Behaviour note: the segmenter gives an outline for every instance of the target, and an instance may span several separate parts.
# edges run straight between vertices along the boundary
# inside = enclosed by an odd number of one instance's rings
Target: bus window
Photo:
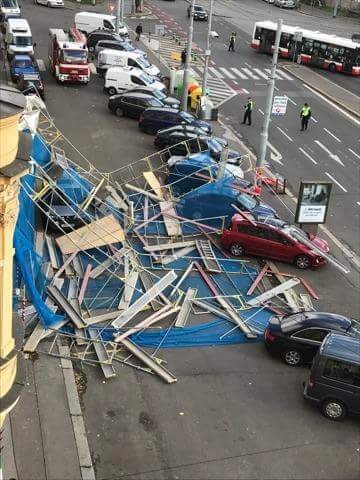
[[[327,58],[334,61],[341,62],[344,56],[345,49],[343,47],[339,47],[332,45],[328,45],[327,52]]]
[[[261,39],[261,35],[262,29],[260,27],[256,27],[256,28],[254,36],[255,39],[259,40]]]
[[[280,43],[280,47],[283,48],[289,48],[290,46],[291,38],[291,34],[286,33],[282,33],[281,36]]]
[[[311,55],[313,51],[313,40],[309,39],[303,39],[302,46],[302,53],[306,54]]]

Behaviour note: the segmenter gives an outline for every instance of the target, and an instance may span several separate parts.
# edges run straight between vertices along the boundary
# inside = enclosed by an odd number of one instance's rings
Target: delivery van
[[[160,77],[161,74],[159,69],[154,65],[150,64],[148,60],[142,55],[138,53],[132,52],[115,50],[111,49],[104,49],[99,52],[97,62],[97,73],[104,74],[108,68],[112,66],[127,67],[133,67],[137,68],[154,77]]]
[[[9,18],[19,18],[21,15],[20,9],[17,0],[0,0],[0,22],[4,22]]]
[[[154,90],[165,91],[165,85],[151,76],[147,74],[142,70],[134,67],[111,67],[106,70],[105,79],[104,90],[111,95],[114,95],[139,86],[146,86]]]
[[[34,48],[31,31],[29,24],[27,20],[22,18],[11,18],[6,22],[5,40],[4,38],[8,58],[12,58],[16,54],[23,54],[34,55]]]
[[[79,30],[86,34],[88,34],[98,29],[103,30],[111,31],[116,33],[116,17],[113,15],[90,12],[80,12],[75,14],[75,27]],[[119,26],[118,33],[123,36],[128,36],[128,30],[124,23],[119,22]]]

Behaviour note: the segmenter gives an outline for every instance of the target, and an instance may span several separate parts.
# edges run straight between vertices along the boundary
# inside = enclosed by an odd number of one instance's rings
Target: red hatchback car
[[[310,240],[315,246],[326,254],[329,250],[327,242],[316,236],[307,233],[295,226],[286,223],[278,219],[268,219],[258,222],[251,222],[245,219],[238,214],[235,214],[232,219],[231,227],[224,230],[221,240],[222,246],[230,251],[234,256],[251,255],[263,257],[295,264],[298,268],[303,269],[320,266],[326,263],[325,259],[299,240],[301,236],[308,241]]]

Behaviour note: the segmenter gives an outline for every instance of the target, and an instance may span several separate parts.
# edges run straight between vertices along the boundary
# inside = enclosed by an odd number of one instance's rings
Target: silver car
[[[275,6],[277,6],[281,8],[295,8],[297,3],[295,0],[275,0]]]

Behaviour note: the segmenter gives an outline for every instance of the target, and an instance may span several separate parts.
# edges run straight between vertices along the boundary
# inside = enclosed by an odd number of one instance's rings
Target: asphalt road
[[[360,178],[359,165],[360,155],[359,130],[360,121],[349,117],[308,89],[298,80],[283,76],[280,69],[281,78],[276,81],[275,95],[286,95],[289,99],[286,117],[272,119],[269,137],[271,147],[268,151],[268,160],[273,169],[285,177],[296,195],[301,180],[324,180],[334,182],[327,224],[332,231],[355,252],[360,253],[358,226],[360,222]],[[241,14],[231,18],[214,16],[213,29],[219,33],[220,37],[212,42],[212,60],[216,65],[210,73],[214,76],[220,76],[239,94],[221,106],[221,111],[226,123],[231,124],[255,154],[259,151],[259,135],[261,130],[267,95],[266,77],[271,64],[271,57],[254,52],[249,46],[249,33],[255,20],[263,19],[260,14],[256,18],[256,12],[268,12],[263,17],[274,19],[280,10],[259,0],[250,3],[246,1],[241,4]],[[162,8],[170,16],[164,20],[172,29],[186,30],[188,20],[186,14],[186,1],[164,2],[160,0],[153,0],[152,4]],[[295,16],[298,24],[304,26],[304,21],[309,29],[316,24],[319,30],[325,30],[326,22],[297,13],[283,10],[284,22]],[[300,132],[299,110],[305,101],[312,106],[313,117],[307,132]],[[252,127],[241,125],[243,114],[243,107],[249,95],[253,97],[255,104]],[[207,22],[194,22],[194,41],[200,48],[204,48],[207,28]],[[227,42],[235,22],[240,26],[237,32],[236,52],[227,52]],[[236,2],[226,2],[226,8],[221,6],[225,3],[220,0],[214,12],[226,12],[229,17]],[[341,86],[343,81],[353,81],[355,85],[360,85],[360,79],[339,74],[334,78]],[[239,70],[244,78],[239,77]],[[345,21],[341,18],[340,25]]]

